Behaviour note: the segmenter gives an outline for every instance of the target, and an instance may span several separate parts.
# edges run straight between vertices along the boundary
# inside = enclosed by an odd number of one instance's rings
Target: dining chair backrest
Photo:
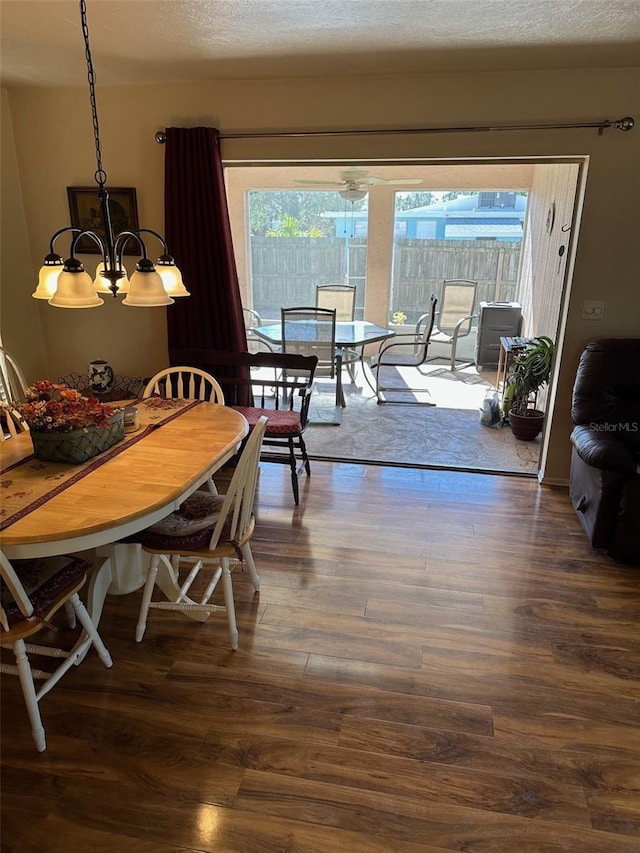
[[[267,416],[262,416],[250,432],[235,468],[233,476],[224,496],[224,499],[217,522],[213,531],[209,547],[214,551],[221,538],[240,546],[250,537],[253,525],[253,511],[262,443],[267,424]]]
[[[221,404],[225,403],[223,390],[217,380],[205,371],[194,367],[182,366],[177,366],[162,370],[150,379],[143,392],[143,399],[155,395],[173,398],[200,400]]]
[[[28,385],[23,372],[14,357],[2,347],[0,347],[0,400],[11,403],[25,399]]]
[[[439,310],[436,325],[439,331],[448,334],[452,334],[461,319],[466,318],[458,330],[457,337],[463,337],[470,333],[476,297],[477,281],[460,279],[458,280],[445,280],[443,284]]]
[[[283,352],[318,357],[316,376],[325,376],[334,377],[336,369],[336,309],[312,307],[281,308],[281,331]]]
[[[29,431],[29,426],[18,410],[11,406],[6,404],[0,403],[0,423],[1,431],[0,440],[13,437],[20,433]]]
[[[336,309],[336,322],[349,322],[354,320],[355,313],[356,289],[355,285],[337,284],[327,284],[316,286],[316,306],[323,308]]]

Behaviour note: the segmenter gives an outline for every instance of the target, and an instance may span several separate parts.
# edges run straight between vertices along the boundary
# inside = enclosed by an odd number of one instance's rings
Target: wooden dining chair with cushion
[[[316,286],[316,307],[336,309],[336,322],[350,322],[354,320],[357,293],[355,285],[339,284],[327,284]],[[362,349],[342,348],[342,366],[347,369],[351,381],[355,384],[355,364],[362,359]]]
[[[429,346],[433,331],[438,301],[433,293],[430,299],[430,310],[419,318],[413,333],[398,333],[392,338],[381,343],[378,353],[371,358],[370,365],[374,378],[373,389],[379,404],[391,402],[418,405],[436,406],[434,402],[416,400],[416,392],[427,395],[429,390],[422,386],[415,387],[405,381],[400,385],[385,385],[384,367],[417,368],[426,362]],[[384,392],[394,392],[394,401],[387,400]],[[398,395],[411,394],[408,399],[395,399]]]
[[[81,662],[92,644],[106,667],[112,667],[112,659],[78,594],[85,582],[91,563],[75,557],[62,556],[10,562],[0,551],[0,646],[13,649],[16,664],[0,663],[0,672],[18,676],[21,686],[37,749],[43,752],[46,748],[46,740],[38,703],[72,666]],[[50,626],[55,613],[67,603],[71,605],[82,629],[79,639],[70,650],[24,641]],[[63,659],[53,670],[46,671],[32,666],[29,656],[48,657],[56,660]],[[35,681],[44,681],[38,690]]]
[[[232,649],[238,649],[238,638],[230,564],[246,564],[255,590],[259,590],[260,583],[250,546],[255,524],[253,510],[261,447],[267,421],[263,416],[252,430],[236,466],[229,487],[224,495],[212,495],[199,491],[195,492],[175,511],[157,523],[125,540],[140,544],[145,551],[152,555],[145,584],[136,632],[136,642],[143,641],[149,610],[182,611],[197,621],[206,621],[213,612],[226,611]],[[187,594],[202,570],[211,570],[211,577],[198,601]],[[186,578],[180,579],[180,570],[171,560],[172,556],[189,559],[189,570]],[[169,600],[151,600],[156,585],[170,596],[175,596],[176,585],[180,590],[179,595]],[[211,603],[211,598],[220,580],[223,588],[224,605]]]
[[[443,282],[440,304],[431,338],[432,343],[450,345],[450,362],[452,371],[457,369],[456,351],[459,340],[469,335],[472,328],[472,321],[477,316],[474,312],[476,299],[477,281],[460,279],[450,279]]]
[[[161,370],[148,381],[142,395],[144,399],[155,395],[164,397],[206,401],[225,405],[223,390],[217,380],[204,370],[188,366],[176,366]],[[217,494],[214,478],[209,477],[207,484],[210,493]]]
[[[268,418],[261,456],[262,461],[287,464],[290,468],[292,487],[295,503],[299,504],[299,479],[304,470],[310,477],[311,470],[303,435],[308,423],[309,406],[317,361],[317,357],[275,352],[239,353],[201,349],[175,350],[175,356],[183,363],[196,365],[220,377],[224,387],[227,404],[245,416],[251,430],[263,415]]]

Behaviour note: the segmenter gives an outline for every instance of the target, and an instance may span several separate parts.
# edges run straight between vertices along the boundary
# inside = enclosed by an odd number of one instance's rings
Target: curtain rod
[[[420,128],[375,129],[353,130],[298,131],[282,132],[257,132],[220,134],[221,140],[256,139],[291,138],[337,136],[388,135],[458,133],[502,131],[537,130],[593,128],[598,130],[598,135],[602,135],[605,129],[614,128],[625,132],[631,130],[635,124],[634,117],[627,116],[613,121],[607,120],[596,122],[516,125],[467,126]],[[163,145],[166,141],[166,134],[163,130],[155,133],[156,142]]]

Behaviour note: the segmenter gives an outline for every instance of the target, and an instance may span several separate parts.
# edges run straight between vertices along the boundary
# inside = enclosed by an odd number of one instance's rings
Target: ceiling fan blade
[[[418,185],[423,183],[423,179],[410,179],[394,179],[385,181],[385,183],[392,185]]]
[[[296,179],[294,183],[301,184],[322,187],[344,187],[346,182],[342,181],[323,181],[301,180]]]

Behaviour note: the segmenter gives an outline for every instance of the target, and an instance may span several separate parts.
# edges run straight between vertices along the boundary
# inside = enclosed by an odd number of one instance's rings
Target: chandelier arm
[[[117,235],[114,245],[114,250],[120,266],[123,264],[123,256],[126,245],[132,237],[134,238],[138,244],[139,249],[144,259],[147,260],[147,252],[145,243],[139,235],[139,231],[124,230]]]
[[[71,232],[79,234],[81,230],[80,228],[71,226],[67,226],[56,231],[52,236],[50,242],[50,255],[55,255],[54,248],[54,244],[58,237],[62,234],[66,232]]]
[[[104,259],[105,257],[105,246],[103,241],[99,235],[90,230],[72,229],[78,232],[74,237],[71,244],[70,255],[71,259],[75,257],[78,241],[84,236],[90,237],[99,247]]]
[[[149,233],[155,236],[161,243],[163,248],[163,252],[168,255],[168,249],[167,244],[163,237],[157,232],[151,229],[147,228],[140,228],[137,233]]]

